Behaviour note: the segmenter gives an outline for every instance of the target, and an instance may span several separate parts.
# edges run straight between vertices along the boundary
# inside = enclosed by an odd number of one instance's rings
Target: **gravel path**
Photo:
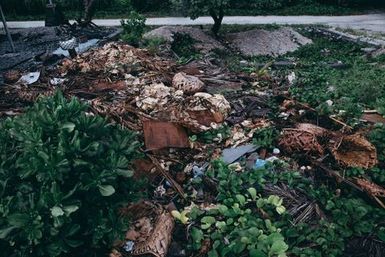
[[[321,24],[336,27],[356,29],[362,29],[379,32],[385,32],[385,14],[371,14],[367,15],[339,16],[229,16],[225,17],[223,23],[226,24],[279,24]],[[147,25],[204,25],[213,23],[211,17],[201,17],[195,20],[192,20],[188,18],[178,17],[166,17],[162,18],[147,18]],[[27,28],[44,26],[44,21],[21,21],[17,22],[8,22],[9,28]],[[93,21],[98,25],[103,26],[120,26],[120,19],[107,19],[99,20],[97,19]]]

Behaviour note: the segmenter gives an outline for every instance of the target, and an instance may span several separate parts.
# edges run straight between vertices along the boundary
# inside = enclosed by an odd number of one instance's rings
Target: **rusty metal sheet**
[[[148,120],[143,122],[143,128],[145,141],[145,145],[147,150],[157,150],[165,148],[189,148],[189,141],[188,136],[184,128],[176,123],[157,121]]]
[[[381,115],[377,113],[364,113],[361,118],[362,121],[365,121],[371,123],[385,123],[385,118]]]

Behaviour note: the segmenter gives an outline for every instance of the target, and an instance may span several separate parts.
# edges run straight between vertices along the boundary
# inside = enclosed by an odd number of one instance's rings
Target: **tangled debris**
[[[310,124],[302,124],[297,124],[297,128],[293,129],[284,129],[282,136],[280,138],[279,144],[287,153],[291,154],[297,152],[307,154],[315,154],[319,156],[323,155],[325,149],[329,148],[336,161],[343,166],[364,168],[368,169],[374,167],[378,162],[376,148],[361,135],[360,134],[346,135],[330,131],[320,127]],[[324,142],[322,146],[320,142]]]
[[[154,55],[143,49],[139,49],[120,43],[112,42],[71,59],[66,59],[57,66],[41,70],[37,79],[32,83],[19,79],[26,76],[19,71],[9,71],[4,75],[8,84],[0,88],[0,116],[5,117],[19,114],[39,97],[53,94],[55,90],[61,90],[68,97],[75,96],[89,103],[92,113],[104,116],[110,121],[139,132],[145,144],[144,157],[135,163],[137,178],[145,176],[154,188],[150,201],[139,202],[122,210],[122,215],[129,215],[133,221],[124,240],[116,243],[111,257],[151,255],[157,257],[164,257],[177,246],[170,247],[173,243],[186,246],[186,238],[175,236],[180,226],[165,206],[172,201],[182,209],[190,203],[197,203],[203,212],[217,207],[218,180],[205,175],[212,161],[221,159],[232,170],[240,174],[246,169],[257,170],[278,162],[300,172],[302,176],[310,177],[315,186],[318,182],[314,170],[321,170],[337,184],[344,183],[374,199],[380,207],[385,207],[381,199],[385,197],[385,189],[368,179],[359,177],[345,178],[340,172],[349,167],[369,169],[378,165],[377,149],[365,137],[361,131],[354,131],[341,121],[319,114],[313,109],[280,94],[279,87],[286,88],[285,83],[278,83],[268,76],[261,77],[254,74],[233,73],[206,60],[192,62],[183,66],[167,57]],[[266,183],[263,194],[280,196],[295,225],[306,223],[312,224],[327,218],[328,214],[320,203],[311,198],[302,190],[290,187],[288,183],[280,182],[275,184]],[[204,256],[212,246],[211,240],[205,240],[199,252]],[[263,80],[271,86],[263,92],[254,86]],[[243,89],[220,94],[215,90],[226,87]],[[177,214],[181,224],[188,223],[188,218],[184,216],[188,211]],[[270,103],[271,99],[276,102],[279,115],[271,116],[274,111]],[[274,129],[280,132],[276,141]],[[261,217],[269,217],[260,209]]]
[[[125,256],[129,254],[132,256],[136,256],[149,255],[157,257],[164,257],[167,253],[169,247],[171,243],[172,237],[171,237],[175,224],[174,219],[168,210],[166,210],[163,206],[149,202],[141,202],[130,206],[123,210],[125,215],[129,215],[134,221],[133,226],[126,234],[125,241],[120,243],[120,247],[124,250],[121,252],[117,250],[109,256]],[[117,246],[118,250],[119,246]]]

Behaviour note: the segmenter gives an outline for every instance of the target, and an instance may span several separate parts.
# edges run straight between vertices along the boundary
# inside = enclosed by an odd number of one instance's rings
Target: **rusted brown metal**
[[[146,149],[149,150],[157,150],[167,148],[189,148],[189,141],[188,136],[184,128],[178,124],[167,122],[148,120],[143,121],[143,127]]]

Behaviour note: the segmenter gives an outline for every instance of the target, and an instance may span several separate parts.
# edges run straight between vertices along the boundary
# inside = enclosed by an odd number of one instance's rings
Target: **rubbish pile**
[[[92,27],[78,26],[74,24],[72,25],[66,25],[55,27],[42,27],[36,28],[14,29],[10,30],[16,49],[15,53],[11,52],[5,35],[0,32],[0,72],[12,69],[28,70],[34,67],[45,66],[56,63],[64,56],[68,56],[68,52],[60,48],[60,42],[72,39],[76,39],[78,42],[76,50],[80,53],[85,51],[106,39],[115,38],[120,29],[110,28]]]
[[[16,115],[42,95],[53,94],[55,90],[61,90],[68,97],[75,96],[89,103],[93,112],[140,133],[144,143],[144,157],[136,162],[136,177],[145,176],[155,188],[151,200],[130,206],[123,210],[124,215],[131,215],[134,221],[124,240],[118,242],[110,256],[116,257],[130,254],[134,256],[149,255],[159,257],[165,257],[175,237],[173,233],[177,228],[171,212],[175,207],[166,206],[171,202],[180,207],[187,206],[191,203],[215,204],[215,197],[205,188],[216,187],[215,182],[203,179],[212,159],[220,159],[239,173],[246,168],[257,170],[275,162],[281,162],[303,171],[312,170],[322,170],[337,181],[350,183],[383,205],[381,198],[385,197],[385,189],[368,180],[360,178],[343,178],[336,170],[348,167],[371,168],[378,164],[376,149],[361,132],[349,131],[348,126],[329,117],[318,115],[314,110],[283,95],[274,94],[280,85],[274,85],[275,91],[269,89],[261,94],[255,84],[264,79],[274,83],[269,77],[264,78],[251,74],[234,74],[223,68],[199,61],[180,66],[172,60],[151,54],[147,51],[119,43],[113,42],[79,55],[72,59],[65,59],[56,67],[27,74],[10,70],[5,77],[8,84],[0,88],[0,117]],[[298,222],[311,219],[312,215],[304,217],[299,209],[302,200],[307,201],[303,193],[293,190],[296,201],[291,201],[289,209]],[[242,88],[219,95],[213,89],[231,87]],[[278,104],[279,115],[270,115],[275,112],[269,103],[272,99]],[[316,217],[319,206],[313,202],[308,205]],[[278,190],[291,191],[283,185],[279,188],[268,187],[273,193]],[[197,178],[202,178],[204,182],[197,186],[190,183]],[[279,140],[274,140],[276,132]],[[188,256],[181,254],[172,256]]]

